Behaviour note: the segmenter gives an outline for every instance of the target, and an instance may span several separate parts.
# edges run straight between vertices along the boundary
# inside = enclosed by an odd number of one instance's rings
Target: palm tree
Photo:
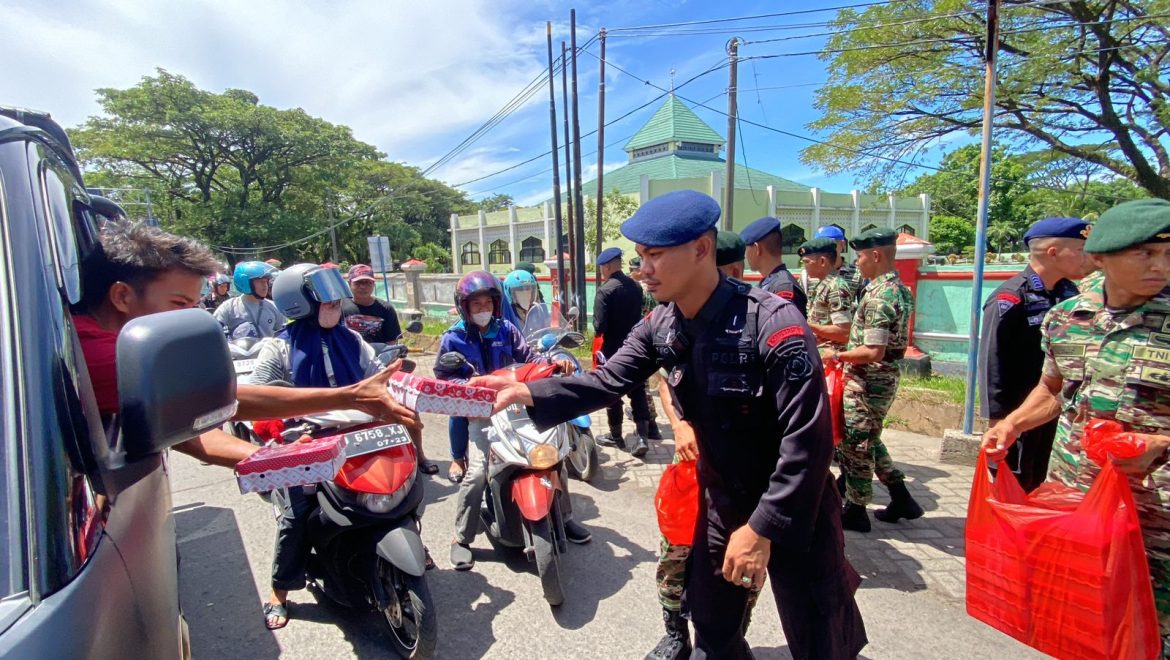
[[[986,231],[987,238],[998,246],[998,252],[1002,253],[1004,244],[1017,238],[1019,234],[1018,229],[1007,221],[997,221],[989,226]]]

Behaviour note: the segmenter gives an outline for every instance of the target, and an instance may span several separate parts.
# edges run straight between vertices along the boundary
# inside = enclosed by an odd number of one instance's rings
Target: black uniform
[[[1051,292],[1046,290],[1038,274],[1030,266],[999,287],[985,303],[980,348],[981,407],[985,418],[1000,420],[1020,406],[1040,380],[1044,357],[1041,347],[1041,327],[1044,316],[1055,304],[1079,294],[1077,287],[1067,279],[1059,281]],[[1017,476],[1024,489],[1030,491],[1045,481],[1057,420],[1023,433],[1009,449],[1004,462]]]
[[[619,270],[611,275],[596,292],[594,304],[593,321],[595,334],[603,336],[601,352],[608,359],[620,349],[632,329],[642,319],[643,291],[641,285]],[[638,434],[644,438],[649,434],[649,422],[653,417],[649,408],[644,380],[629,391],[629,399]],[[621,430],[623,418],[622,406],[620,400],[607,407],[607,419],[612,438],[620,443],[622,436]]]
[[[723,557],[730,534],[746,523],[773,542],[768,571],[789,648],[795,658],[854,658],[868,641],[853,595],[861,580],[844,556],[840,516],[841,502],[829,472],[833,449],[824,381],[813,335],[793,304],[725,277],[695,319],[686,320],[674,304],[660,306],[631,332],[623,347],[599,370],[573,379],[547,379],[528,384],[536,405],[529,412],[538,427],[547,428],[579,414],[605,406],[644,380],[660,366],[666,368],[677,413],[696,428],[700,449],[699,480],[704,496],[688,569],[685,601],[696,629],[695,658],[751,658],[742,630],[748,590],[722,578]]]
[[[807,297],[805,292],[788,269],[783,262],[760,282],[761,289],[789,301],[795,305],[802,315],[807,316]]]

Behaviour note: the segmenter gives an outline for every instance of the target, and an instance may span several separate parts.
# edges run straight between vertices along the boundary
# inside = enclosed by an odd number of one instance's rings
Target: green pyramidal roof
[[[724,145],[724,138],[696,115],[672,94],[667,101],[631,139],[624,147],[627,152],[672,141],[684,141]]]

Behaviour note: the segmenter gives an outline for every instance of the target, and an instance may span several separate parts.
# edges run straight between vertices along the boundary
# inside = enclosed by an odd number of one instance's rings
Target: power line
[[[771,18],[819,13],[866,7],[903,3],[913,0],[882,0],[880,1],[843,5],[814,9],[799,10],[746,16],[718,18],[692,21],[613,28],[607,28],[607,33],[612,34],[620,32],[624,32],[675,27],[753,20],[764,18]]]

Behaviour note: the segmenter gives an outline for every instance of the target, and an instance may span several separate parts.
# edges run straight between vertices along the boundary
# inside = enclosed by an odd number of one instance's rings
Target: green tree
[[[941,254],[958,254],[965,248],[974,244],[975,238],[974,224],[971,220],[943,214],[931,216],[929,227],[930,240],[935,246],[937,252]]]
[[[636,200],[621,193],[616,187],[605,195],[602,207],[602,244],[621,238],[620,225],[638,210],[639,205]],[[585,241],[588,254],[593,255],[599,251],[596,245],[596,225],[597,209],[593,198],[587,198],[585,202]]]
[[[479,209],[487,213],[504,210],[514,205],[513,197],[510,195],[498,193],[484,198],[475,204]]]
[[[978,206],[978,188],[980,161],[980,148],[974,144],[958,148],[945,155],[940,164],[941,171],[922,175],[896,194],[903,195],[929,194],[933,212],[965,219],[974,227]],[[992,181],[988,212],[989,222],[1004,221],[1018,227],[1024,227],[1031,221],[1022,202],[1032,189],[1025,164],[1018,158],[1011,157],[1002,146],[993,150]]]
[[[1015,226],[1008,222],[1004,221],[1000,221],[987,226],[986,233],[987,240],[996,245],[998,252],[1004,252],[1004,247],[1005,243],[1009,243],[1020,235],[1019,231]]]
[[[1170,199],[1170,84],[1164,64],[1170,57],[1170,35],[1164,16],[1170,8],[1165,0],[1071,0],[1041,3],[1007,0],[1001,11],[1001,43],[995,104],[997,133],[1020,150],[1042,149],[1091,163],[1137,184],[1154,196]],[[839,11],[824,54],[830,78],[818,91],[816,104],[822,113],[809,127],[827,134],[825,143],[807,147],[801,160],[831,173],[859,168],[869,176],[880,177],[905,166],[884,159],[911,161],[952,134],[975,133],[982,122],[983,80],[981,61],[986,31],[982,7],[962,0],[941,0],[937,2],[899,2]],[[859,160],[858,152],[872,155]]]

